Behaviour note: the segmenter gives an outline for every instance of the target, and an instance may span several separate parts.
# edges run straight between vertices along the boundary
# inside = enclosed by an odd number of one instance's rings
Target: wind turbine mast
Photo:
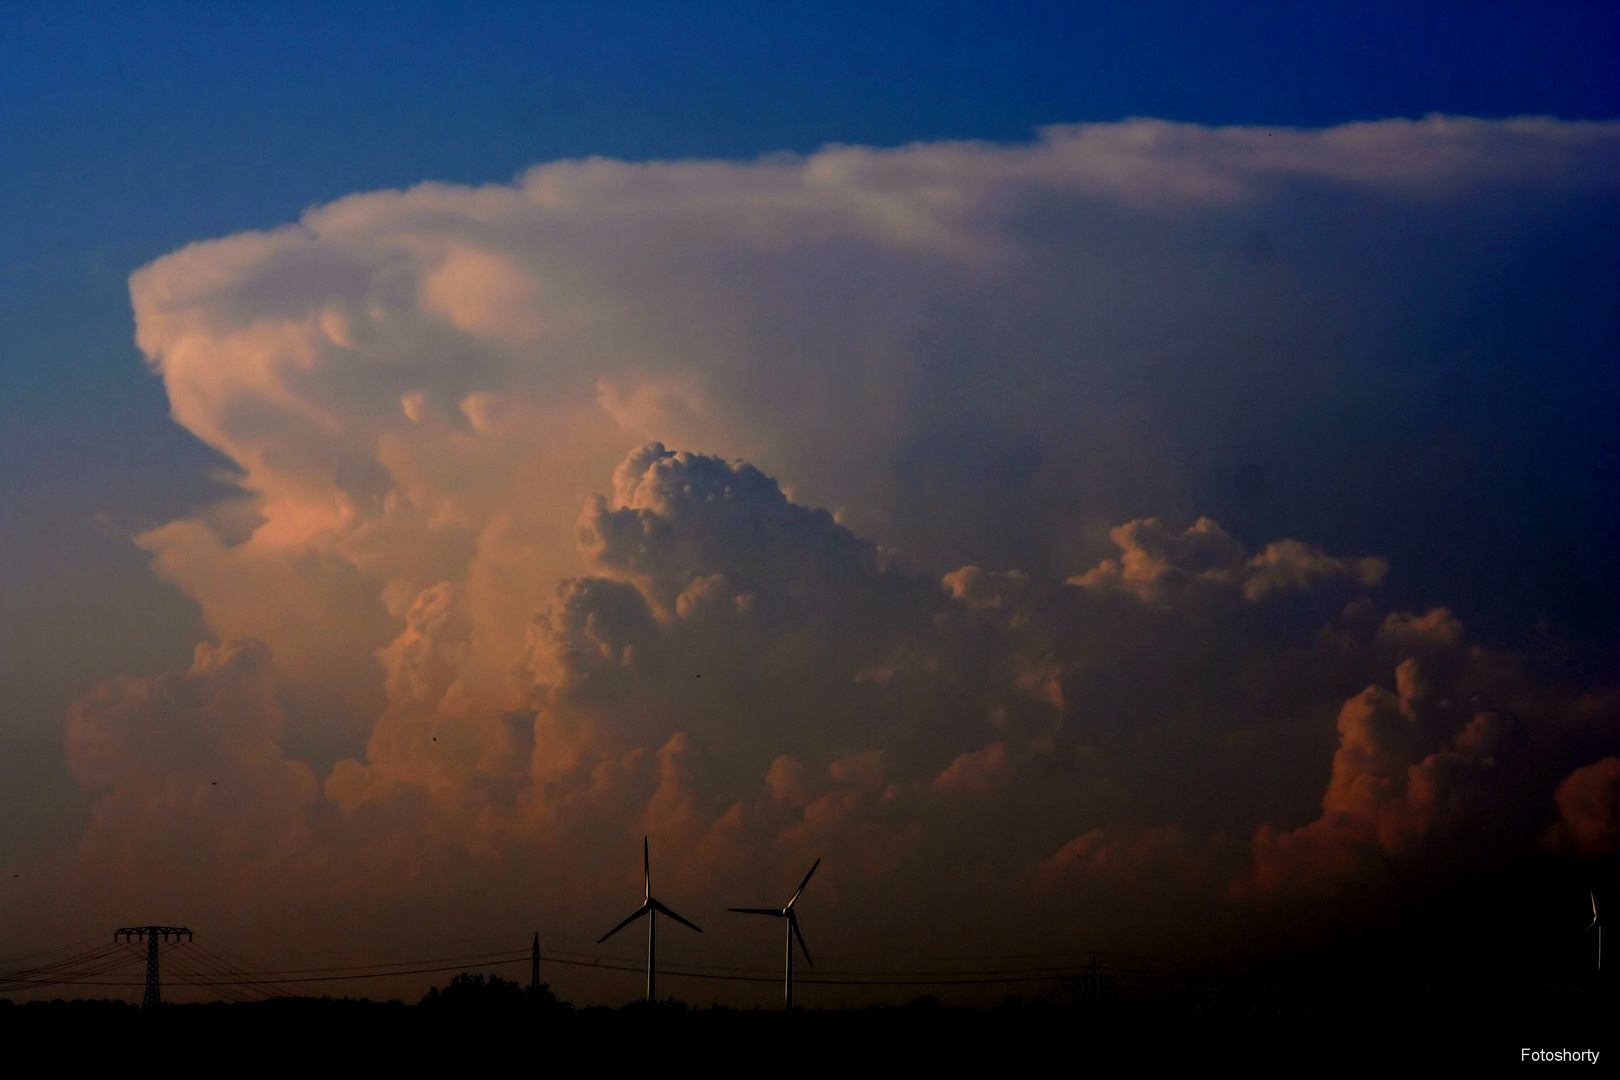
[[[656,1002],[656,917],[661,913],[700,933],[702,929],[676,913],[653,897],[650,890],[650,858],[648,840],[644,837],[643,853],[644,871],[644,904],[598,940],[598,944],[605,942],[620,930],[644,915],[648,915],[649,927],[647,962],[647,1001]]]
[[[648,1002],[656,1002],[656,931],[657,909],[651,905],[650,880],[650,857],[648,839],[644,835],[644,895],[647,901],[648,919],[647,982],[646,994]]]
[[[794,942],[796,938],[807,962],[813,969],[813,963],[799,927],[795,905],[822,860],[818,858],[807,873],[796,891],[784,907],[780,909],[750,908],[729,908],[732,912],[770,916],[785,919],[785,965],[784,1010],[792,1010],[793,1004]]]

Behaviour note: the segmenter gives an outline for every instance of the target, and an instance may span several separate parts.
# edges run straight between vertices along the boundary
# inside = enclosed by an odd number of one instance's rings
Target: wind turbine
[[[770,916],[784,919],[786,924],[785,986],[784,1008],[790,1011],[793,1006],[793,977],[794,963],[793,944],[796,937],[808,965],[814,966],[800,931],[794,906],[820,863],[819,857],[786,905],[780,909],[748,908],[729,908],[732,912]]]
[[[682,917],[651,896],[650,887],[650,862],[647,838],[644,836],[644,873],[645,895],[644,904],[601,938],[597,944],[603,943],[619,931],[645,914],[649,917],[647,964],[647,1000],[655,1003],[656,955],[656,918],[658,913],[662,913],[701,934],[701,928]]]
[[[1602,944],[1602,928],[1595,899],[1595,892],[1589,888],[1589,896],[1591,903],[1593,919],[1585,931],[1589,932],[1595,928],[1597,932],[1597,969],[1601,972]]]

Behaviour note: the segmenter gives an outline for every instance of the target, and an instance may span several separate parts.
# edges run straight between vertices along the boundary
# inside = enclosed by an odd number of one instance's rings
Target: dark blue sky
[[[1358,3],[532,3],[6,4],[0,21],[0,534],[9,556],[0,619],[0,680],[17,722],[0,734],[0,753],[18,739],[58,740],[61,707],[98,678],[183,662],[195,609],[151,578],[128,536],[206,498],[213,455],[168,421],[166,400],[135,352],[126,281],[132,269],[189,241],[292,221],[304,207],[353,192],[425,181],[502,182],[540,160],[595,154],[628,158],[745,157],[836,142],[881,145],[945,138],[1024,140],[1041,124],[1153,116],[1201,123],[1311,126],[1434,113],[1611,118],[1617,116],[1617,7],[1612,3]]]

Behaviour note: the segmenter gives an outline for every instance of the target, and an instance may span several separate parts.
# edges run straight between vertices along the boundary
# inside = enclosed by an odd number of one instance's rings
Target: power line
[[[52,955],[68,951],[93,942],[99,942],[104,940],[102,935],[98,934],[93,937],[82,939],[76,942],[55,948],[34,953],[14,955],[0,959],[0,965],[8,965],[19,961]]]
[[[190,942],[175,953],[176,976],[170,985],[212,990],[232,1000],[289,996],[288,987],[314,994],[317,984],[395,978],[452,971],[502,967],[539,958],[549,963],[602,971],[640,972],[640,966],[620,957],[564,950],[539,949],[537,940],[531,948],[376,963],[288,969],[263,969],[220,946]],[[890,987],[958,986],[1052,982],[1102,973],[1132,981],[1196,984],[1208,982],[1209,978],[1117,964],[1096,964],[1067,963],[968,970],[932,967],[922,970],[849,969],[823,971],[799,981],[812,985]],[[0,990],[54,985],[133,986],[139,982],[105,978],[135,958],[127,947],[106,945],[28,969],[0,973]],[[672,977],[723,982],[777,982],[779,974],[756,966],[685,964],[668,969]],[[152,929],[178,934],[185,928],[129,928],[129,932]],[[1043,958],[1038,954],[1024,954],[1011,958]],[[33,955],[47,956],[64,951],[60,949]],[[977,957],[980,962],[999,957]]]
[[[516,958],[529,955],[530,950],[523,949],[432,958],[414,961],[350,965],[320,968],[281,969],[261,971],[237,971],[241,975],[278,975],[313,974],[331,972],[371,971],[381,976],[392,973],[384,969],[400,967],[413,967],[423,964],[456,963],[494,958]],[[507,959],[497,961],[504,963]]]

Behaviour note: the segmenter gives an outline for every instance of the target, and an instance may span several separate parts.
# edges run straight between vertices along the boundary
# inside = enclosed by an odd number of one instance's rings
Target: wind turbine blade
[[[649,906],[690,928],[700,933],[702,932],[701,928],[674,912],[657,900],[649,900]]]
[[[802,893],[807,885],[811,877],[819,865],[821,860],[819,857],[813,865],[785,907],[790,909]]]
[[[598,944],[602,943],[643,915],[649,913],[652,909],[650,904],[645,904],[598,940]]]
[[[807,964],[813,968],[813,962],[806,946],[795,914],[790,911],[788,915],[790,929],[798,942]]]
[[[644,835],[644,875],[645,897],[650,899],[650,857],[648,845],[648,838]]]
[[[1592,911],[1594,918],[1594,922],[1596,921],[1598,914],[1595,898],[1595,892],[1589,888],[1589,896],[1591,903]]]
[[[783,911],[775,909],[741,908],[734,907],[727,909],[732,912],[764,915],[776,917],[784,917]]]

